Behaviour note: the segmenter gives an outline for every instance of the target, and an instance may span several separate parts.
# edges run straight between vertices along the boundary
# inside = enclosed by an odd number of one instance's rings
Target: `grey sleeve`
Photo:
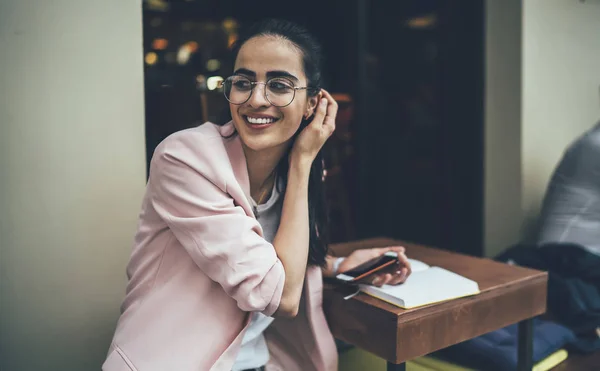
[[[540,226],[538,240],[539,244],[551,242],[567,242],[580,244],[590,251],[600,254],[600,126],[578,139],[566,152],[551,178],[545,197],[540,218]]]

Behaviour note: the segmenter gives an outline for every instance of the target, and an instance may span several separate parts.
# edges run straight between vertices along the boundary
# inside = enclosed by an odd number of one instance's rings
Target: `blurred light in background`
[[[209,90],[214,90],[218,88],[220,84],[224,79],[222,77],[218,76],[212,76],[207,79],[207,86]]]
[[[191,53],[188,48],[185,47],[185,46],[181,46],[177,54],[177,61],[180,65],[184,65],[189,61],[191,54]]]
[[[167,39],[161,38],[156,38],[158,39],[154,39],[152,43],[152,48],[156,50],[162,50],[166,49],[169,43]]]
[[[237,21],[235,19],[231,18],[226,18],[222,23],[223,28],[228,32],[233,32],[237,29],[238,25]]]
[[[237,34],[237,30],[239,26],[238,22],[234,19],[232,18],[227,18],[222,22],[222,26],[225,31],[227,35],[228,41],[228,46],[230,49],[237,39],[238,35]]]
[[[412,18],[407,21],[406,24],[409,28],[418,29],[422,29],[431,28],[435,26],[437,22],[437,17],[433,14],[428,14],[430,15],[421,16]]]
[[[191,54],[198,50],[198,43],[194,41],[191,41],[184,44],[180,47],[178,52],[177,55],[177,62],[181,65],[186,65],[189,60],[191,56]]]
[[[217,71],[220,68],[221,64],[219,60],[215,59],[211,59],[207,61],[206,66],[207,70],[211,72]]]
[[[194,41],[190,41],[185,44],[185,45],[190,51],[192,53],[196,52],[198,49],[198,43]]]
[[[150,52],[146,54],[145,59],[146,64],[151,65],[153,65],[157,62],[158,58],[157,54],[153,52]]]
[[[228,36],[228,48],[231,48],[233,45],[237,40],[238,35],[235,33],[233,33]]]
[[[196,88],[201,91],[206,91],[207,89],[206,82],[206,78],[204,75],[200,74],[201,75],[197,75],[196,80]]]
[[[167,11],[169,8],[169,4],[164,0],[146,0],[146,2],[148,9],[156,11]]]

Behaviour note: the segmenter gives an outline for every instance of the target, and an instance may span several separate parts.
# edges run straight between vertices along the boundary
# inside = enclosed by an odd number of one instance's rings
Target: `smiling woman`
[[[251,25],[242,32],[232,51],[234,63],[234,74],[224,82],[224,95],[230,103],[229,112],[236,131],[241,137],[247,159],[253,199],[259,202],[264,188],[270,188],[276,183],[284,193],[287,185],[288,157],[294,137],[309,124],[319,98],[325,93],[335,106],[328,108],[335,113],[326,118],[334,122],[338,104],[321,88],[321,48],[308,31],[290,22],[277,20],[268,20]],[[308,204],[310,231],[310,248],[309,261],[322,266],[325,258],[327,242],[326,211],[322,179],[323,169],[322,155],[319,147],[310,167]]]
[[[365,250],[354,253],[344,260],[327,255],[327,226],[322,184],[321,148],[334,131],[338,105],[330,94],[320,87],[320,48],[306,30],[287,21],[269,20],[257,24],[241,33],[233,52],[235,63],[233,75],[223,81],[225,97],[229,103],[230,121],[218,124],[208,123],[171,135],[159,145],[153,155],[147,189],[131,259],[128,266],[129,284],[119,323],[103,370],[123,370],[134,365],[136,370],[261,370],[268,364],[287,371],[337,371],[336,348],[322,309],[322,277],[348,270],[388,251],[403,252],[401,247]],[[399,259],[393,271],[372,276],[371,281],[379,285],[402,283],[411,272],[407,260]]]

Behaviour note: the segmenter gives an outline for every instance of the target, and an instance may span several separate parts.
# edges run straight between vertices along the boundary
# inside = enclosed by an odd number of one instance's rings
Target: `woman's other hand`
[[[396,252],[398,256],[398,262],[389,269],[383,269],[381,273],[375,273],[368,277],[367,283],[377,286],[381,286],[385,284],[392,285],[396,285],[404,282],[411,273],[411,269],[410,264],[405,254],[405,248],[401,246],[395,246],[393,247],[375,248],[355,250],[339,265],[338,272],[341,273],[350,270],[363,263],[380,256],[388,252]]]

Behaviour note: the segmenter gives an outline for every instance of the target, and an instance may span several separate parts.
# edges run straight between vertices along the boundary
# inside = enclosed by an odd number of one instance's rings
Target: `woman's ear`
[[[311,117],[313,113],[314,109],[309,107],[308,107],[304,115],[303,116],[304,119],[307,119]]]
[[[306,114],[305,112],[304,118],[307,119],[313,115],[315,108],[323,95],[320,91],[317,95],[310,97],[309,96],[307,107]]]

